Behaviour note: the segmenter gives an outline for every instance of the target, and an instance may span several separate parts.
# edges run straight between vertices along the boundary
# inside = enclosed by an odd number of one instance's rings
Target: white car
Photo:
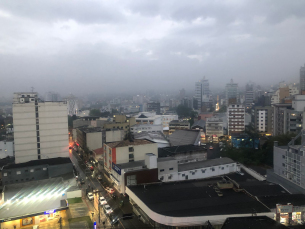
[[[109,205],[107,204],[102,206],[104,207],[103,208],[106,214],[110,214],[114,212],[113,211]]]
[[[87,196],[90,201],[94,199],[93,193],[91,192],[90,191],[87,195]]]
[[[106,199],[102,196],[101,195],[99,201],[100,199],[100,205],[106,205],[107,203]]]

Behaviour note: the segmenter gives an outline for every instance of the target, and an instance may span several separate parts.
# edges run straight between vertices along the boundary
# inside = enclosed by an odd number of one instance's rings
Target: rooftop
[[[4,191],[4,199],[5,203],[0,206],[0,220],[2,220],[10,218],[11,220],[20,218],[24,218],[31,215],[38,215],[42,214],[46,211],[52,209],[56,209],[67,208],[66,202],[64,199],[63,195],[69,187],[66,187],[64,183],[61,178],[53,178],[51,179],[43,180],[27,182],[22,184],[17,184],[9,185],[5,186]]]
[[[103,154],[104,150],[103,149],[105,148],[102,147],[97,149],[92,150],[95,154],[99,155]]]
[[[258,201],[254,199],[242,192],[236,192],[231,189],[222,189],[223,196],[219,197],[211,185],[222,179],[220,178],[214,178],[214,179],[190,181],[188,182],[174,182],[154,184],[146,184],[144,189],[144,185],[128,186],[128,188],[149,208],[156,213],[167,216],[178,217],[204,216],[215,215],[246,214],[251,214],[254,208],[257,213],[270,212],[270,210]]]
[[[198,144],[197,140],[199,140],[200,135],[200,131],[198,130],[175,130],[169,137],[169,139],[172,146],[186,145],[193,144],[191,145],[196,145]]]
[[[203,128],[206,126],[206,121],[202,119],[198,120],[195,122],[194,123],[192,126],[192,128],[196,126],[199,126]]]
[[[63,164],[72,163],[69,157],[60,157],[56,158],[51,158],[47,159],[33,160],[28,162],[16,164],[12,164],[4,166],[4,169],[8,169],[21,168],[30,166],[45,165],[45,164],[52,165]]]
[[[234,161],[232,159],[223,157],[225,158],[220,158],[208,160],[202,161],[192,162],[183,164],[179,164],[178,167],[178,172],[191,170],[195,169],[199,169],[209,167],[228,164],[234,163]]]
[[[206,148],[205,146],[185,145],[181,145],[179,146],[175,146],[160,148],[158,148],[158,157],[166,157],[171,156],[176,154],[185,153],[197,152],[199,151],[206,152]]]
[[[228,217],[221,228],[222,229],[246,229],[244,228],[251,229],[278,229],[283,229],[287,228],[287,227],[266,216],[251,216],[247,217]],[[246,227],[244,226],[247,225]]]
[[[102,132],[102,128],[100,127],[79,127],[81,128],[76,128],[85,133]]]
[[[184,120],[172,120],[172,122],[171,120],[169,124],[189,124],[189,122]]]
[[[164,135],[161,131],[156,131],[158,132],[147,132],[135,133],[134,136],[135,139],[146,139],[154,142],[165,143],[169,143],[165,136]]]
[[[127,140],[120,141],[118,142],[107,143],[105,144],[111,148],[126,147],[126,146],[139,145],[151,144],[155,144],[154,142],[144,139],[134,139],[133,141]]]

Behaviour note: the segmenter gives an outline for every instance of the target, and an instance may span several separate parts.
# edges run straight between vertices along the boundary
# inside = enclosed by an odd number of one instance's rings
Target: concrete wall
[[[49,176],[50,178],[62,175],[62,174],[66,174],[72,172],[73,172],[73,164],[71,163],[67,163],[69,164],[65,164],[53,165],[49,166]]]
[[[106,134],[106,143],[110,142],[114,142],[123,140],[124,138],[124,130],[110,130],[105,132]]]
[[[82,191],[80,190],[74,190],[76,191],[71,191],[67,192],[67,196],[68,200],[70,198],[82,197]]]
[[[103,146],[102,137],[102,132],[93,132],[91,133],[86,133],[86,144],[89,150],[92,150],[100,148]]]
[[[152,153],[156,155],[158,155],[158,147],[157,143],[151,143],[153,144],[135,145],[131,145],[129,146],[116,148],[116,164],[126,163],[129,162],[129,154],[131,154],[133,153],[134,157],[134,161],[145,160],[145,155],[148,153]],[[129,147],[133,147],[135,152],[129,152]]]
[[[285,157],[286,159],[286,153],[287,149],[285,149],[274,146],[273,149],[273,157],[274,173],[275,173],[280,176],[284,176],[285,178],[284,172],[286,171],[285,166],[286,162]]]
[[[12,141],[0,141],[0,159],[9,156],[11,157],[14,156],[14,142]]]

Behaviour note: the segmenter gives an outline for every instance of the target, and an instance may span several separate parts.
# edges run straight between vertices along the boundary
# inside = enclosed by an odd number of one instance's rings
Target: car
[[[81,179],[80,182],[81,184],[85,184],[85,180],[83,179]]]
[[[99,199],[100,201],[100,205],[104,205],[107,204],[107,203],[106,199],[102,196],[101,195]]]
[[[237,171],[235,172],[241,175],[244,175],[244,173],[239,171]]]
[[[210,144],[209,149],[211,149],[212,151],[213,148],[212,144],[211,146]]]
[[[116,224],[119,220],[119,217],[115,217],[111,222],[111,226],[112,225]]]
[[[92,166],[88,168],[92,171],[94,171],[94,167]]]
[[[102,206],[104,207],[103,208],[106,214],[110,214],[114,212],[113,211],[109,205],[107,204]]]
[[[77,182],[78,179],[78,176],[75,176]]]
[[[102,175],[98,175],[97,179],[100,181],[102,181]]]
[[[115,192],[113,188],[107,187],[105,189],[108,193],[113,194]]]
[[[87,195],[87,196],[90,201],[94,199],[93,193],[91,192],[90,191]]]

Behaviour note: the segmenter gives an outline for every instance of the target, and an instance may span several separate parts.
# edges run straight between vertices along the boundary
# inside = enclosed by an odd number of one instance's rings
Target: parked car
[[[88,168],[92,171],[94,171],[94,168],[95,167],[91,166]]]
[[[108,193],[113,194],[115,192],[113,188],[107,187],[105,189]]]
[[[109,205],[107,204],[102,206],[104,207],[103,208],[106,214],[110,214],[114,212],[113,211]]]
[[[87,195],[87,196],[90,201],[94,199],[93,193],[91,192],[90,191]]]
[[[100,199],[100,205],[104,205],[108,203],[107,202],[106,199],[102,196],[101,195],[99,201]]]
[[[102,175],[98,175],[97,179],[100,181],[102,181]]]
[[[116,217],[111,221],[111,225],[112,225],[116,224],[119,220],[119,217],[118,216]]]
[[[213,148],[212,144],[211,146],[210,144],[209,149],[211,149],[212,151]]]
[[[241,175],[244,175],[244,173],[239,171],[237,171],[235,172]]]

